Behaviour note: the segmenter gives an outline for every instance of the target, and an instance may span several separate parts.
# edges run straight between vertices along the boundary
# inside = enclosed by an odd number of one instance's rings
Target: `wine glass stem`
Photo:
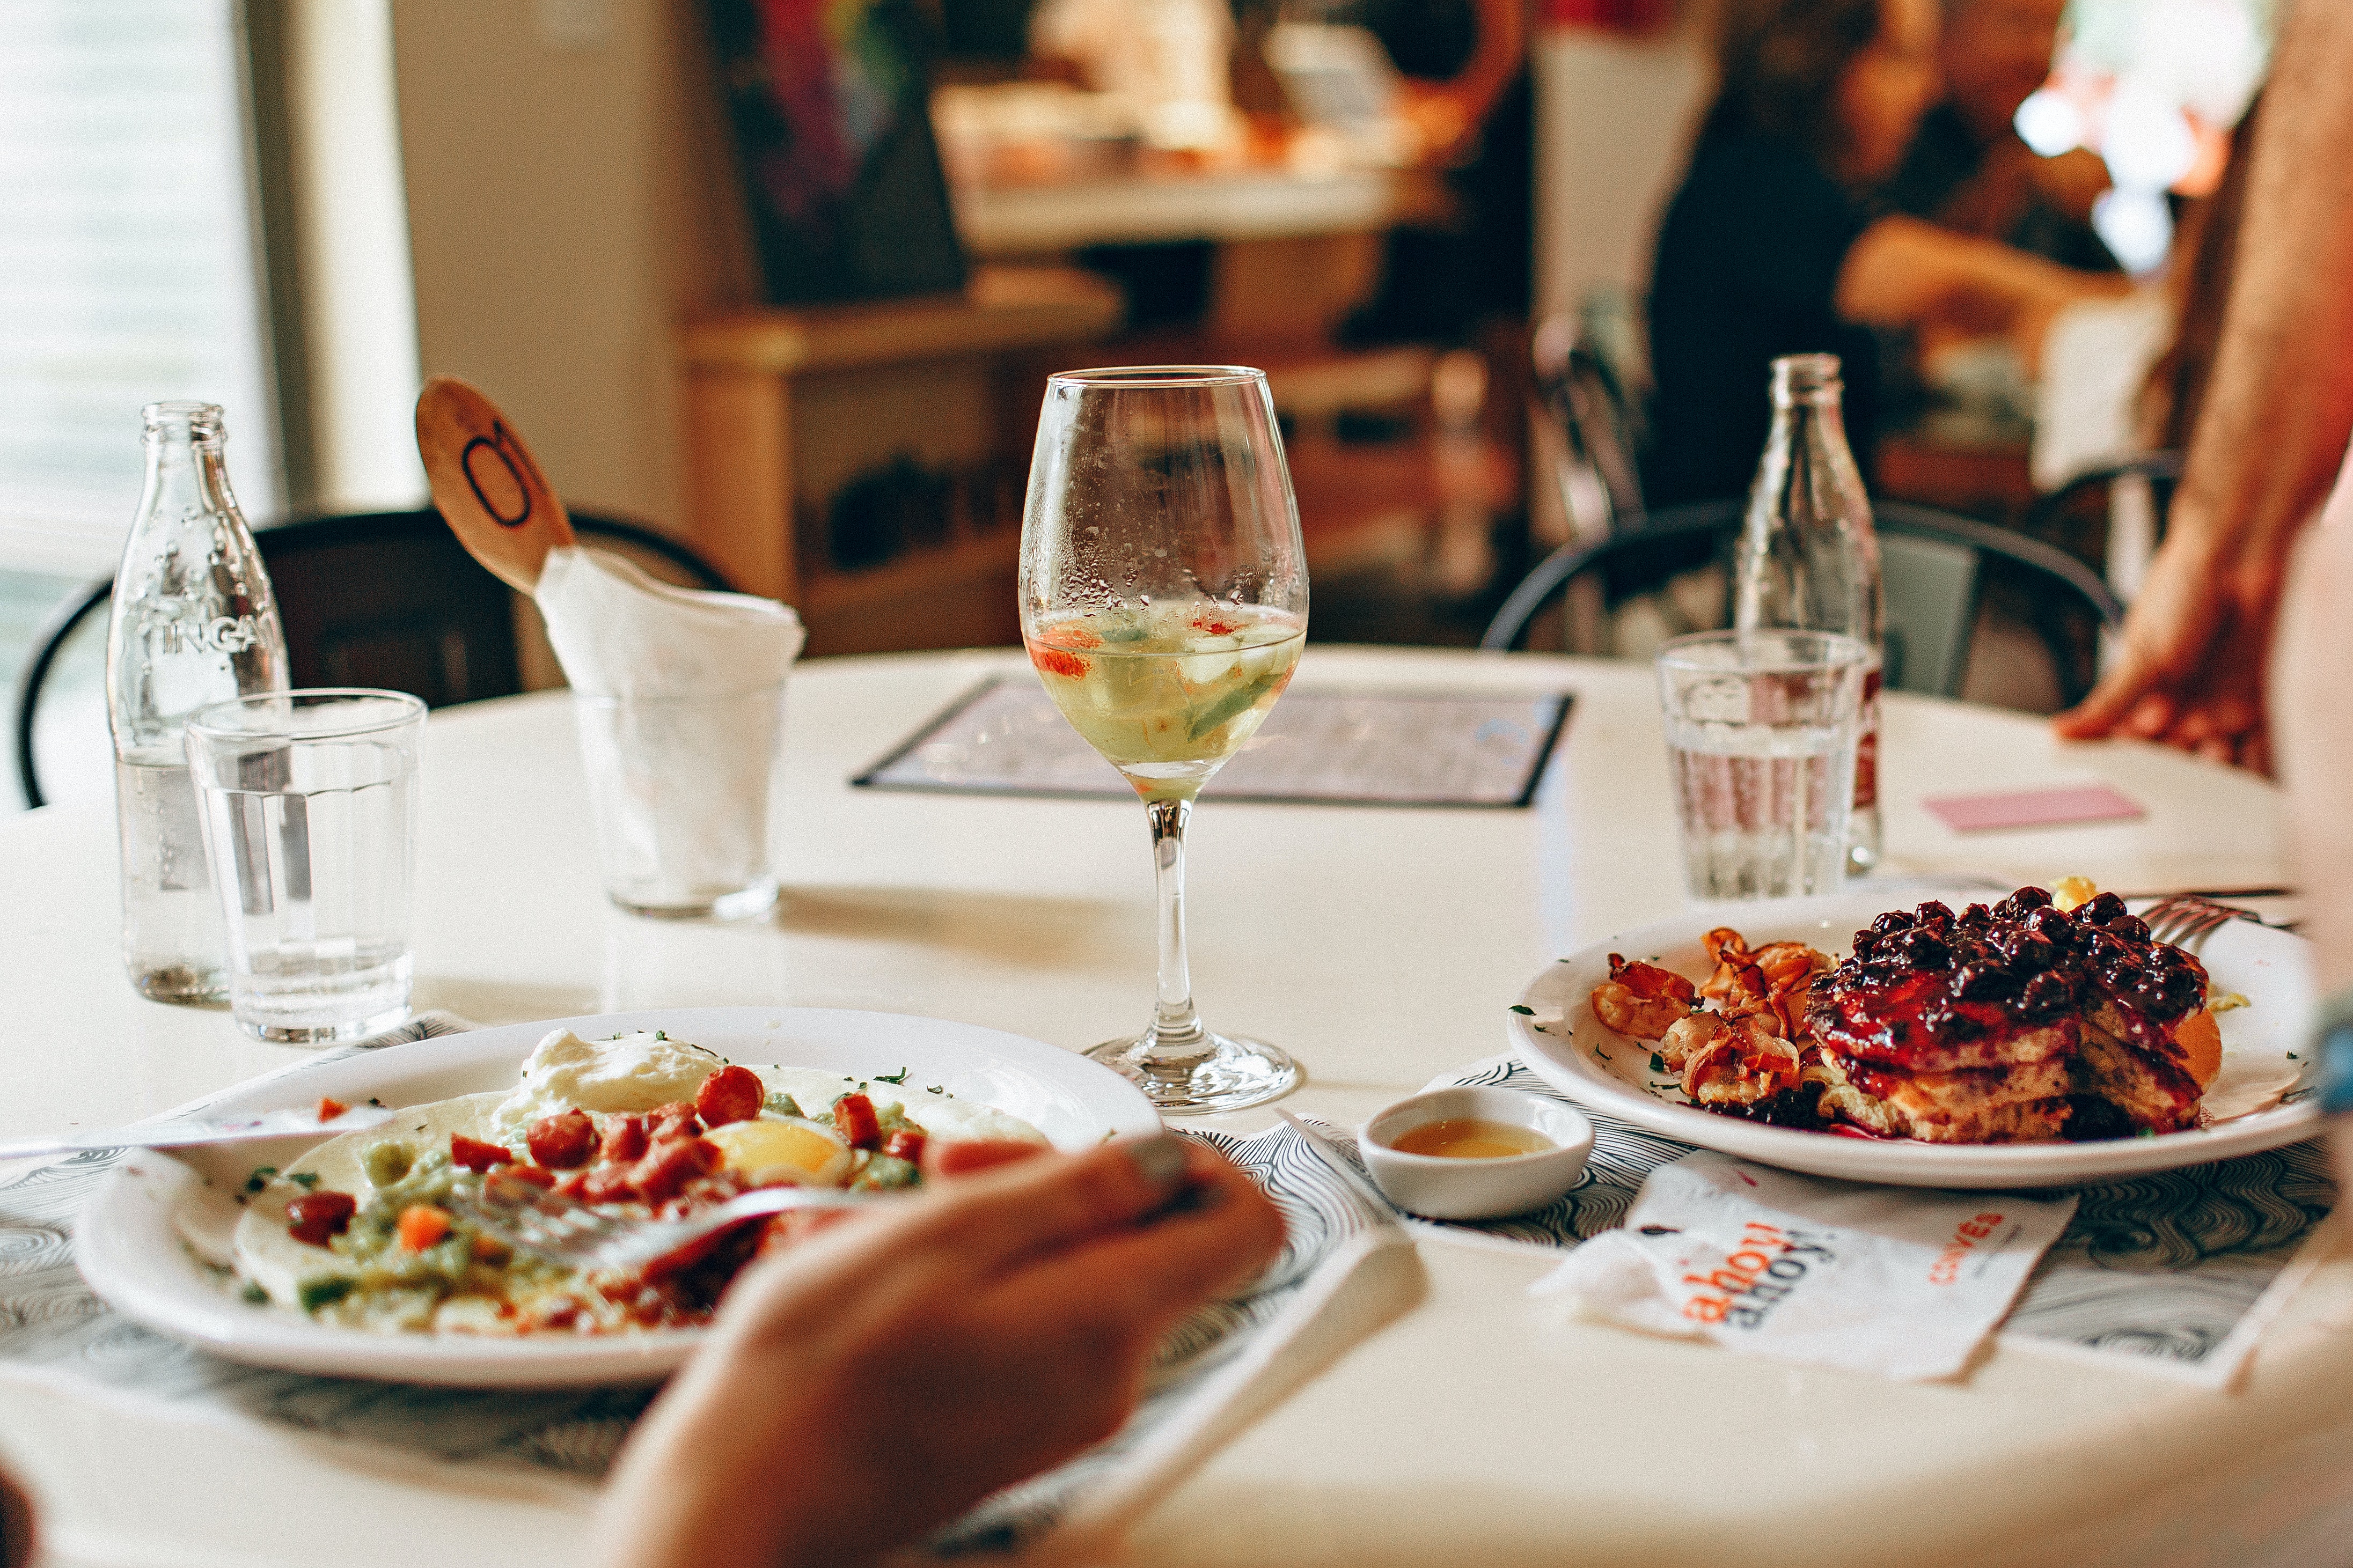
[[[1158,914],[1158,958],[1155,1008],[1150,1057],[1180,1058],[1197,1055],[1208,1041],[1192,1000],[1184,911],[1185,833],[1193,803],[1189,799],[1146,801],[1154,850]]]

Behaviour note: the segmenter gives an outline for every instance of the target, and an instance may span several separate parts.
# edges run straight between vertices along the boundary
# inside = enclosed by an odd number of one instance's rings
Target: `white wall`
[[[751,297],[751,263],[730,213],[735,195],[691,0],[393,0],[402,159],[405,165],[422,373],[458,374],[478,384],[517,422],[556,489],[577,508],[628,513],[675,531],[686,524],[671,340],[673,323],[691,306]]]
[[[1659,213],[1681,174],[1695,115],[1709,84],[1707,66],[1693,28],[1654,38],[1631,40],[1590,29],[1563,27],[1539,34],[1533,51],[1537,93],[1535,302],[1539,316],[1572,309],[1595,283],[1646,284]]]

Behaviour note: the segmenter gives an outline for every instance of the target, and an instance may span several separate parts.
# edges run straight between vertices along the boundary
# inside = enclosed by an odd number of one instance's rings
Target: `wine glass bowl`
[[[1076,731],[1128,779],[1148,808],[1158,881],[1160,963],[1155,1021],[1141,1036],[1107,1042],[1088,1053],[1138,1083],[1164,1112],[1237,1110],[1286,1094],[1301,1080],[1296,1064],[1274,1047],[1204,1029],[1191,1001],[1182,903],[1184,831],[1199,788],[1252,736],[1290,679],[1304,640],[1308,584],[1295,504],[1263,373],[1232,366],[1141,366],[1067,372],[1049,379],[1025,508],[1018,593],[1024,644],[1047,691]]]

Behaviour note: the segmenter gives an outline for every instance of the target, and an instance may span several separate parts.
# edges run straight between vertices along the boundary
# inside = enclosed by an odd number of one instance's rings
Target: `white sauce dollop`
[[[692,1101],[703,1079],[722,1063],[713,1052],[649,1031],[591,1042],[566,1029],[557,1029],[542,1040],[523,1065],[520,1088],[499,1106],[495,1120],[504,1126],[525,1127],[540,1118],[576,1106],[593,1112],[636,1111],[675,1101]]]

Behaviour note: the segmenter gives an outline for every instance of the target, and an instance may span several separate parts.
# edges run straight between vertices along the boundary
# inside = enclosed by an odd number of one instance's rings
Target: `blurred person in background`
[[[2084,704],[2055,721],[2059,734],[2071,740],[2122,735],[2163,742],[2216,760],[2268,770],[2273,753],[2265,704],[2265,665],[2294,552],[2353,442],[2353,7],[2338,0],[2297,0],[2285,18],[2247,157],[2245,198],[2220,336],[2165,532],[2107,673]],[[2330,700],[2353,710],[2341,684],[2351,674],[2339,643]],[[2342,589],[2325,615],[2353,623],[2353,594]],[[2336,814],[2346,817],[2345,777],[2337,775]]]
[[[1661,225],[1650,300],[1655,441],[1645,491],[1655,506],[1736,496],[1747,488],[1770,425],[1767,390],[1770,360],[1789,353],[1831,352],[1844,362],[1848,437],[1869,479],[1879,412],[1876,328],[1933,329],[1942,336],[2008,337],[2031,374],[2050,318],[2075,300],[2122,293],[2123,279],[2075,271],[2010,247],[1886,211],[1874,193],[1896,172],[1939,89],[1939,16],[1933,0],[1724,0],[1717,43],[1718,93],[1702,122],[1689,169]]]
[[[2075,268],[2116,271],[2116,260],[2091,226],[2092,205],[2111,182],[2101,156],[2081,147],[2048,159],[2034,153],[2014,129],[2018,109],[2050,76],[2066,0],[1945,0],[1938,58],[1945,94],[1927,112],[1885,195],[1894,210],[1935,222],[1944,227],[1996,240]]]
[[[1362,0],[1353,16],[1378,38],[1405,80],[1400,110],[1419,134],[1424,163],[1443,172],[1454,211],[1440,226],[1399,226],[1386,235],[1383,273],[1373,298],[1341,324],[1340,337],[1354,346],[1409,341],[1472,344],[1483,328],[1504,321],[1523,328],[1529,310],[1533,264],[1534,92],[1527,58],[1525,0]]]

